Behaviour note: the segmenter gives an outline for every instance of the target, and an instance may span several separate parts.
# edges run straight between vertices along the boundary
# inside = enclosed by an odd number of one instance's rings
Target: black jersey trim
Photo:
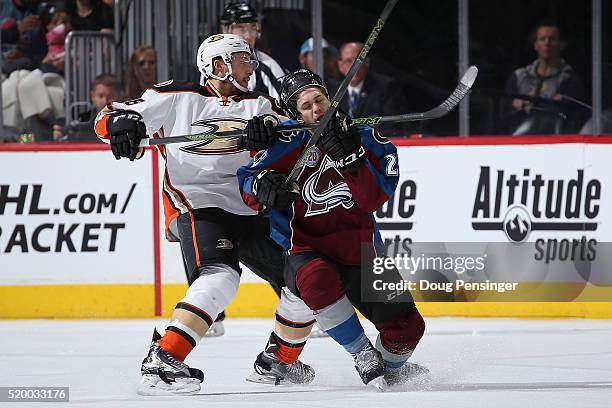
[[[305,341],[298,343],[291,343],[279,337],[276,333],[272,332],[272,335],[276,343],[281,344],[287,347],[292,348],[302,348],[305,346],[306,342],[307,341]]]
[[[195,83],[183,81],[174,81],[167,85],[156,87],[149,88],[149,89],[158,93],[178,93],[187,92],[196,93],[206,97],[218,97],[204,86]]]
[[[262,92],[258,91],[251,91],[242,95],[233,97],[234,101],[249,100],[255,100],[261,97],[267,99],[270,103],[273,111],[279,115],[285,116],[285,114],[278,104],[278,102],[272,97]]]
[[[195,339],[183,330],[177,327],[173,326],[169,326],[165,329],[168,331],[171,331],[179,335],[189,342],[193,348],[197,344]]]
[[[208,326],[211,326],[213,322],[213,319],[204,311],[190,304],[182,302],[180,302],[176,305],[175,309],[181,309],[186,310],[196,315],[206,322]]]
[[[277,313],[276,314],[276,320],[283,325],[286,326],[294,328],[304,328],[314,324],[315,320],[313,320],[306,322],[294,322],[287,319],[286,319]]]

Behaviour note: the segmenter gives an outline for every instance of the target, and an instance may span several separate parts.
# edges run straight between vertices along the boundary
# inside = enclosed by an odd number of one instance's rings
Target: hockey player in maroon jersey
[[[297,185],[285,186],[285,179],[303,150],[311,135],[308,130],[280,138],[272,147],[258,153],[249,165],[239,168],[238,176],[243,198],[252,209],[260,210],[265,206],[270,208],[272,236],[286,251],[285,274],[286,285],[313,310],[318,324],[353,356],[356,368],[363,382],[394,385],[427,372],[425,368],[407,361],[423,335],[425,323],[413,302],[389,303],[366,302],[361,299],[360,271],[363,244],[366,259],[372,260],[376,252],[375,246],[382,243],[373,214],[394,192],[399,176],[396,148],[390,141],[381,137],[373,128],[351,126],[349,118],[338,112],[328,125],[297,179]],[[326,89],[317,75],[307,70],[300,70],[286,76],[281,87],[281,101],[288,115],[301,122],[314,123],[324,115],[330,104]],[[353,305],[380,331],[375,348],[368,340],[354,310]]]
[[[116,158],[137,159],[145,152],[138,144],[144,137],[166,137],[194,132],[191,126],[214,126],[222,130],[245,128],[248,136],[244,145],[237,139],[221,141],[171,144],[159,149],[166,162],[163,187],[163,195],[168,233],[180,238],[181,249],[190,274],[190,285],[184,298],[179,301],[162,336],[155,330],[149,351],[141,366],[142,380],[138,392],[145,395],[198,393],[203,379],[203,371],[187,366],[184,360],[207,331],[219,313],[227,307],[236,294],[240,279],[239,260],[265,279],[278,286],[284,286],[282,251],[269,237],[269,223],[243,202],[237,183],[236,170],[250,161],[250,152],[266,148],[273,143],[277,135],[264,125],[264,115],[280,116],[282,112],[270,97],[248,91],[248,82],[257,64],[246,41],[237,35],[219,34],[206,38],[198,50],[197,63],[207,80],[203,86],[169,81],[147,90],[141,98],[123,103],[115,103],[101,111],[96,120],[96,132],[101,139],[109,141]],[[277,308],[275,329],[271,337],[274,346],[264,372],[277,382],[308,383],[314,379],[314,370],[297,359],[314,321],[311,310],[299,299],[287,291],[282,294]]]

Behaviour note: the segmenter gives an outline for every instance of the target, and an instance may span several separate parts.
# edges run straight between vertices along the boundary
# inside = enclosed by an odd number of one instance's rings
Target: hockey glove
[[[266,149],[276,142],[281,133],[276,131],[273,128],[278,125],[278,119],[271,115],[263,115],[261,116],[256,116],[249,120],[246,127],[246,135],[245,146],[247,150],[257,151]]]
[[[338,111],[330,121],[323,132],[321,143],[326,153],[334,162],[337,169],[342,172],[347,171],[352,171],[362,164],[365,159],[365,152],[356,128],[351,126],[350,122],[350,118],[343,113]]]
[[[147,137],[146,132],[146,128],[141,115],[137,112],[129,110],[117,110],[110,113],[107,128],[110,138],[110,142],[113,154],[118,161],[122,157],[130,158],[131,161],[142,156],[144,149],[139,146],[141,140]]]
[[[290,187],[285,186],[286,175],[274,170],[264,170],[257,175],[253,183],[252,190],[257,200],[263,205],[281,210],[290,205],[295,199],[299,197],[299,188],[295,183]]]

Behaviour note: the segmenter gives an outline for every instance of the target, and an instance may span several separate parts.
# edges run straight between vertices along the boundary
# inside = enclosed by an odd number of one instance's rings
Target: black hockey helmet
[[[260,17],[254,7],[252,7],[248,1],[235,1],[237,2],[232,2],[226,6],[219,20],[220,24],[226,25],[248,23],[259,23]]]
[[[329,97],[327,90],[320,76],[306,69],[301,69],[286,75],[283,79],[280,90],[280,98],[282,106],[288,115],[294,119],[298,117],[298,113],[296,104],[298,96],[304,89],[314,87],[321,88],[325,95]]]

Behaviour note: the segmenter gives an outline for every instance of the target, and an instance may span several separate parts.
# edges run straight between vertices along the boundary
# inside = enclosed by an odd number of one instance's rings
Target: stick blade
[[[478,74],[478,69],[477,67],[472,65],[468,69],[464,74],[461,79],[460,82],[464,85],[469,88],[471,88],[476,79],[476,78]]]

